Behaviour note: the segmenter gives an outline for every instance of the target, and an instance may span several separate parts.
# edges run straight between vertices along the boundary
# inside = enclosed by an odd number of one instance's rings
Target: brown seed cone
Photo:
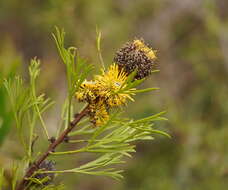
[[[114,62],[119,65],[119,67],[129,74],[131,73],[135,70],[137,70],[136,74],[135,79],[141,79],[146,77],[150,75],[152,70],[155,68],[155,62],[156,56],[154,55],[154,51],[144,44],[142,40],[134,40],[134,41],[130,43],[131,42],[126,43],[121,49],[117,51],[114,57]],[[149,53],[153,53],[154,57],[151,57]],[[136,44],[140,42],[140,47]]]

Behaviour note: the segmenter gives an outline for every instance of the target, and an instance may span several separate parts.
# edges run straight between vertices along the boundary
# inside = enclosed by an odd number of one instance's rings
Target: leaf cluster
[[[19,138],[22,144],[29,159],[30,159],[31,155],[31,146],[35,132],[34,129],[39,120],[47,138],[49,138],[47,128],[43,120],[42,115],[54,102],[49,99],[50,98],[45,98],[45,94],[37,95],[36,88],[36,80],[40,72],[40,62],[36,59],[32,59],[29,68],[29,73],[30,79],[28,83],[19,76],[15,76],[14,78],[9,78],[4,81],[4,85],[7,91],[10,103],[14,117],[17,130],[18,130]],[[29,130],[29,140],[26,140],[26,137],[24,136],[23,129],[26,126]]]
[[[71,120],[73,115],[72,111],[74,110],[72,103],[72,100],[76,92],[79,88],[82,83],[86,78],[90,72],[93,68],[93,66],[89,64],[87,64],[86,60],[80,57],[76,47],[71,47],[65,48],[65,34],[64,30],[59,30],[56,26],[56,32],[52,35],[54,39],[60,56],[66,68],[67,84],[68,84],[67,97],[63,106],[62,111],[62,116],[63,122],[62,122],[64,127],[60,126],[58,133],[59,134],[62,129],[66,129],[68,125]]]
[[[59,156],[69,154],[75,154],[88,152],[91,153],[95,153],[99,155],[96,159],[86,164],[76,168],[60,171],[54,171],[60,173],[69,173],[67,172],[76,173],[81,173],[95,175],[103,175],[117,179],[123,178],[121,174],[122,170],[118,170],[112,165],[123,163],[124,161],[123,157],[127,156],[131,157],[130,153],[135,152],[135,142],[141,140],[152,140],[154,139],[153,135],[156,134],[164,135],[170,137],[167,133],[153,128],[153,121],[165,120],[167,119],[161,116],[166,112],[161,112],[161,113],[153,115],[143,119],[138,120],[126,119],[119,119],[119,113],[114,113],[109,121],[104,125],[98,128],[92,128],[87,122],[83,122],[82,126],[76,130],[70,133],[71,140],[68,142],[73,143],[82,143],[83,145],[81,149],[72,150],[61,152],[55,152],[51,154],[55,156]]]

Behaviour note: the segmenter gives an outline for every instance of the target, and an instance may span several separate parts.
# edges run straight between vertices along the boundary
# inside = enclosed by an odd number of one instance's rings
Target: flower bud
[[[50,160],[46,160],[44,161],[40,164],[39,169],[43,171],[54,171],[55,169],[55,162]],[[41,182],[42,180],[43,179],[47,177],[50,178],[47,181],[43,182],[43,186],[44,184],[45,186],[50,184],[53,180],[55,175],[54,173],[39,173],[34,176],[34,177],[40,180]]]

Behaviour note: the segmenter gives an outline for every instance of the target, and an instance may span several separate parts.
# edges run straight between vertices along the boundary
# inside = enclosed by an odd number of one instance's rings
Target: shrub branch
[[[50,144],[47,150],[31,165],[28,169],[25,175],[19,184],[16,190],[24,190],[28,182],[27,178],[31,177],[39,168],[39,167],[44,160],[49,156],[51,152],[54,152],[57,146],[63,142],[68,135],[78,123],[83,117],[87,115],[88,111],[88,106],[86,106],[80,113],[76,114],[73,121],[71,122],[70,123],[67,129],[63,131],[61,135],[54,141]]]

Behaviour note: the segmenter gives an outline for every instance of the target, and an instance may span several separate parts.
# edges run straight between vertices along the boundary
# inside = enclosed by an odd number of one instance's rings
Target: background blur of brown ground
[[[23,67],[17,70],[23,74],[30,60],[36,55],[42,62],[42,73],[40,79],[40,91],[44,91],[55,100],[61,102],[65,94],[65,77],[63,64],[61,64],[51,34],[54,30],[55,25],[65,29],[67,36],[67,45],[73,45],[77,47],[82,56],[87,58],[89,63],[98,64],[98,58],[95,45],[96,31],[96,24],[102,32],[102,51],[106,64],[110,64],[115,52],[124,43],[137,37],[141,37],[154,48],[158,50],[158,61],[160,73],[155,74],[146,82],[145,87],[160,86],[159,92],[149,93],[138,96],[135,104],[129,104],[127,116],[137,118],[161,111],[166,109],[169,122],[158,123],[158,126],[167,130],[174,137],[170,139],[158,137],[155,141],[138,144],[137,152],[131,160],[127,161],[124,181],[119,182],[99,177],[69,175],[59,176],[57,180],[63,180],[67,185],[67,189],[90,190],[165,190],[181,190],[185,189],[196,190],[206,189],[219,190],[228,189],[228,94],[227,84],[228,68],[228,1],[224,0],[98,0],[19,0],[0,0],[0,72],[4,72],[10,64],[19,63]],[[20,149],[17,144],[12,127],[0,150],[0,165],[8,165],[10,157],[16,159],[20,158]],[[69,168],[87,159],[86,155],[79,158],[63,158],[59,160],[61,167]],[[51,133],[54,133],[56,122],[55,118],[59,118],[60,112],[57,108],[46,118]],[[44,143],[39,146],[44,148]]]

